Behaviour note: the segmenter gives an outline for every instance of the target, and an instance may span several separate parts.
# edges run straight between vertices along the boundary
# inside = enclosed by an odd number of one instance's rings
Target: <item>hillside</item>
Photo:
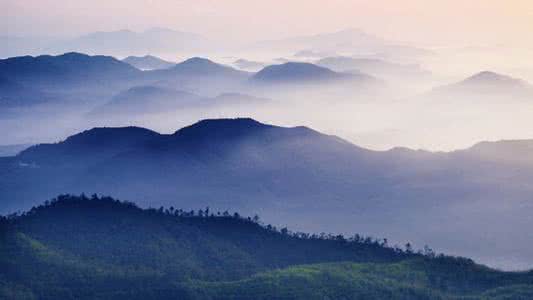
[[[428,244],[443,252],[471,257],[483,263],[508,269],[525,268],[532,265],[531,240],[528,228],[532,225],[530,215],[533,168],[531,163],[510,163],[502,159],[503,152],[490,150],[487,145],[457,152],[441,153],[394,149],[390,151],[374,151],[358,147],[337,137],[325,135],[306,127],[281,127],[261,123],[251,119],[217,119],[201,121],[170,134],[163,134],[140,128],[97,128],[83,132],[63,142],[34,146],[13,157],[0,159],[0,197],[2,213],[9,213],[30,208],[44,197],[50,198],[61,193],[95,193],[112,195],[133,201],[144,207],[175,206],[195,210],[208,206],[220,210],[236,210],[249,215],[258,213],[270,223],[307,231],[347,233],[355,230],[375,236],[392,236],[398,242],[408,240],[420,246]],[[518,141],[524,160],[530,157],[526,141]],[[446,229],[441,228],[443,223],[449,224]]]
[[[238,70],[231,67],[216,63],[206,58],[194,57],[177,64],[170,68],[162,70],[156,70],[151,73],[155,76],[170,76],[193,77],[209,76],[216,77],[226,77],[230,78],[235,77],[244,77],[248,76],[248,72]]]
[[[200,109],[204,110],[212,108],[228,108],[237,106],[241,108],[252,105],[261,105],[269,102],[271,100],[264,98],[260,98],[244,94],[236,93],[223,93],[213,97],[204,97],[191,93],[170,88],[165,87],[146,85],[148,86],[136,86],[121,92],[112,97],[110,101],[96,108],[88,114],[88,117],[97,117],[101,118],[112,117],[142,118],[152,114],[174,113],[181,111]]]
[[[136,86],[121,92],[116,95],[108,102],[103,105],[96,108],[91,114],[96,116],[115,115],[144,115],[152,113],[174,111],[183,108],[188,108],[204,104],[207,99],[194,94],[169,88],[147,85],[149,86]]]
[[[251,79],[253,83],[277,83],[281,84],[302,83],[308,83],[327,82],[353,79],[351,75],[334,72],[329,69],[308,63],[289,62],[279,65],[272,65],[264,68],[254,75]]]
[[[175,63],[163,60],[163,59],[150,55],[146,55],[144,56],[129,56],[123,59],[122,61],[131,65],[138,69],[143,70],[148,70],[163,69],[171,67],[175,65]]]
[[[413,47],[408,45],[398,44],[398,42],[387,40],[381,38],[367,33],[357,28],[348,28],[343,30],[312,35],[294,37],[278,40],[263,41],[253,45],[253,49],[285,50],[286,51],[299,51],[304,50],[308,52],[321,53],[327,53],[327,55],[338,52],[355,53],[381,53],[389,57],[403,60],[423,57],[435,54],[431,50]]]
[[[51,94],[38,89],[27,86],[6,78],[0,76],[0,107],[6,108],[7,107],[22,107],[30,105],[36,105],[45,103],[49,101],[54,98]]]
[[[127,78],[138,75],[140,71],[131,66],[112,57],[108,56],[91,56],[79,53],[72,52],[56,56],[44,55],[34,57],[30,56],[16,57],[0,60],[0,76],[20,82],[34,85],[43,84],[48,84],[55,85],[80,82],[89,83],[92,81],[100,81],[111,78],[115,80]]]
[[[489,71],[483,71],[458,82],[436,88],[426,95],[427,98],[434,97],[438,99],[444,98],[450,100],[489,100],[494,99],[508,102],[514,100],[530,100],[533,96],[533,86],[524,80],[501,74]]]
[[[102,102],[117,89],[122,89],[126,86],[138,84],[143,81],[149,79],[143,77],[143,72],[126,63],[109,56],[97,55],[93,56],[73,52],[55,56],[50,55],[14,57],[0,60],[0,106],[9,107],[27,107],[34,108],[38,105],[50,110],[50,114],[59,111],[68,110],[65,114],[78,113],[84,106]],[[25,116],[32,116],[28,112]]]
[[[78,36],[69,37],[49,36],[28,36],[24,37],[12,36],[0,36],[0,41],[6,45],[5,49],[0,49],[0,54],[4,57],[25,54],[39,54],[45,51],[49,53],[61,53],[74,51],[78,51],[95,54],[124,55],[152,53],[164,53],[186,51],[202,51],[214,47],[213,43],[204,37],[194,33],[156,27],[139,32],[125,29],[110,31],[101,31],[91,32]]]
[[[292,233],[285,228],[277,229],[267,225],[260,225],[257,216],[252,219],[233,214],[206,209],[189,212],[178,209],[141,209],[129,202],[120,202],[111,198],[61,196],[20,215],[0,219],[0,297],[12,299],[153,299],[235,299],[292,299],[352,298],[363,297],[375,299],[394,295],[395,299],[424,299],[447,298],[452,295],[471,296],[475,299],[492,295],[512,297],[518,295],[531,295],[532,273],[503,273],[480,266],[467,259],[437,256],[427,249],[427,256],[386,247],[384,242],[356,235],[349,239],[339,236]]]

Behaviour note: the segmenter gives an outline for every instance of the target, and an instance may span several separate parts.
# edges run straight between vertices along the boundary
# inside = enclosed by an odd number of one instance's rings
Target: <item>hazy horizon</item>
[[[383,297],[429,295],[421,298],[452,297],[533,296],[533,272],[507,273],[498,271],[532,270],[533,180],[533,2],[529,0],[330,0],[255,1],[245,0],[93,0],[0,0],[0,241],[0,253],[15,254],[13,261],[0,258],[0,298],[133,298],[178,299],[181,292],[194,298],[196,287],[232,285],[250,280],[252,287],[228,294],[245,299],[274,298],[276,288],[288,285],[287,299],[301,291],[304,298],[354,298],[385,287]],[[356,268],[339,272],[301,272],[299,264],[329,263],[346,263],[346,256]],[[281,275],[288,266],[298,281],[271,281],[270,270]],[[293,284],[311,284],[315,277],[326,280],[313,295]],[[350,274],[350,285],[334,283],[336,274]],[[366,272],[375,262],[393,273]],[[132,202],[121,204],[113,199],[82,196],[95,194]],[[217,293],[199,295],[198,299],[219,299]],[[266,274],[268,290],[256,286]],[[297,240],[303,246],[286,255]],[[345,293],[342,286],[363,288]],[[320,255],[310,260],[306,257],[315,251]],[[389,275],[401,276],[397,285]],[[362,273],[373,275],[362,282]]]
[[[435,0],[430,1],[412,0],[392,3],[388,1],[344,0],[334,0],[325,4],[321,1],[270,1],[266,3],[238,0],[222,1],[160,1],[100,1],[73,1],[65,2],[57,0],[28,1],[0,0],[0,35],[29,36],[41,35],[48,36],[75,36],[97,31],[112,31],[126,29],[141,31],[154,27],[163,27],[200,34],[213,39],[249,42],[337,31],[349,28],[357,28],[388,39],[429,47],[501,45],[502,44],[533,47],[533,41],[526,39],[533,26],[533,3],[527,0],[489,1],[476,0],[467,2],[456,0],[451,1]]]

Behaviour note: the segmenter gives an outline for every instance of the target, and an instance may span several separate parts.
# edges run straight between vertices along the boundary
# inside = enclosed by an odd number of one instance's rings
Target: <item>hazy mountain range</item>
[[[205,96],[215,96],[222,93],[238,91],[249,93],[251,88],[248,83],[277,84],[324,84],[342,82],[366,84],[376,83],[376,79],[361,73],[338,73],[326,68],[307,63],[288,63],[265,67],[256,73],[239,70],[204,58],[194,57],[166,68],[142,71],[125,62],[109,56],[93,56],[77,53],[68,53],[58,56],[17,57],[0,60],[0,97],[6,105],[21,106],[53,101],[60,103],[69,102],[73,104],[88,103],[101,104],[118,93],[134,87],[156,85],[172,89],[176,86],[185,91],[199,93]]]
[[[216,63],[208,59],[197,57],[193,57],[175,65],[176,66],[163,70],[158,70],[151,72],[157,76],[178,76],[187,77],[210,76],[224,77],[228,78],[235,77],[245,77],[250,73],[243,71],[237,70],[229,66]]]
[[[97,84],[102,86],[110,83],[133,78],[137,75],[142,74],[139,70],[112,57],[106,56],[90,56],[78,53],[67,53],[57,56],[44,55],[35,57],[29,56],[17,57],[0,60],[0,76],[16,83],[25,84],[35,88],[58,89],[67,90],[74,85],[89,88]]]
[[[94,109],[89,115],[92,117],[117,117],[121,116],[134,117],[141,117],[159,113],[171,113],[179,110],[200,109],[238,105],[245,107],[248,105],[259,105],[267,103],[269,99],[259,98],[243,94],[233,93],[224,93],[214,97],[203,97],[192,93],[159,86],[149,86],[137,86],[121,92],[116,95],[108,102]]]
[[[307,54],[320,53],[325,53],[329,54],[334,53],[371,54],[378,54],[386,57],[400,59],[416,59],[433,54],[432,51],[403,44],[398,42],[386,40],[367,33],[358,29],[351,28],[340,31],[307,36],[301,36],[278,40],[265,41],[254,44],[254,48],[259,49],[294,51],[306,50]],[[300,56],[305,53],[300,52]]]
[[[467,35],[427,39],[425,44],[383,38],[352,27],[341,31],[260,41],[262,32],[248,30],[247,35],[259,41],[242,41],[228,30],[237,25],[232,15],[220,15],[208,7],[212,18],[227,18],[227,39],[215,40],[198,34],[164,28],[91,32],[74,37],[26,37],[0,36],[0,264],[0,299],[429,299],[531,299],[533,293],[533,259],[533,136],[533,86],[527,73],[529,52],[507,43],[477,49],[446,45],[448,39],[463,40]],[[421,39],[424,35],[413,32],[408,37]],[[199,13],[191,6],[190,18]],[[281,15],[272,22],[286,19]]]
[[[531,203],[528,198],[533,188],[530,181],[533,169],[526,158],[519,160],[502,160],[501,156],[511,156],[517,147],[528,153],[530,141],[507,143],[495,147],[490,144],[480,144],[470,149],[448,153],[436,153],[399,149],[383,152],[366,150],[333,136],[324,135],[305,127],[285,128],[262,124],[250,119],[205,120],[166,136],[143,128],[102,128],[90,130],[73,136],[60,143],[35,146],[14,157],[0,159],[0,196],[4,213],[27,208],[46,197],[61,193],[102,193],[133,200],[144,206],[172,205],[192,209],[208,206],[221,210],[238,208],[245,214],[260,213],[266,220],[275,224],[286,224],[298,230],[343,232],[354,231],[393,238],[397,241],[411,241],[418,245],[429,244],[448,253],[466,255],[494,266],[513,268],[531,264],[529,231]]]
[[[119,93],[105,104],[96,108],[92,113],[94,115],[100,115],[104,114],[115,115],[131,115],[146,114],[176,110],[180,108],[192,107],[202,104],[206,99],[191,93],[155,86],[138,86]]]
[[[521,79],[489,71],[483,71],[461,81],[444,86],[435,88],[428,97],[433,97],[444,98],[450,100],[455,100],[455,98],[463,99],[480,100],[505,99],[509,102],[517,100],[533,101],[533,85]]]
[[[0,297],[8,299],[46,298],[57,299],[92,299],[96,298],[117,299],[305,299],[343,298],[354,299],[445,299],[463,297],[470,299],[528,299],[532,294],[533,272],[500,272],[475,263],[471,259],[437,255],[428,247],[419,254],[410,246],[392,248],[385,240],[353,234],[349,236],[296,232],[262,223],[259,217],[252,218],[226,211],[218,211],[207,208],[196,211],[185,211],[180,208],[141,209],[131,202],[121,202],[110,197],[60,196],[21,214],[0,219],[0,277]]]
[[[399,42],[386,40],[372,35],[358,29],[351,28],[339,31],[307,36],[300,36],[278,40],[261,41],[245,44],[211,40],[198,34],[174,30],[166,28],[152,28],[142,32],[137,32],[125,29],[116,31],[102,31],[89,33],[75,37],[32,37],[0,36],[0,42],[4,45],[8,45],[0,50],[0,57],[8,57],[24,55],[36,55],[44,53],[57,54],[68,52],[82,52],[92,54],[102,54],[118,56],[143,55],[147,53],[158,54],[194,53],[225,49],[232,49],[236,51],[254,51],[258,50],[298,52],[299,57],[311,57],[307,54],[320,53],[320,57],[330,56],[335,53],[370,54],[376,54],[386,58],[416,59],[434,54],[433,52]]]
[[[361,73],[357,74],[339,73],[323,67],[308,63],[293,62],[290,62],[279,65],[273,65],[265,67],[254,75],[251,79],[252,82],[257,83],[270,83],[285,84],[306,83],[308,84],[330,82],[346,82],[350,81],[362,83],[369,83],[377,81],[370,76]]]
[[[130,30],[106,31],[89,33],[85,35],[71,38],[12,37],[8,36],[1,37],[2,44],[7,46],[0,51],[0,57],[5,57],[23,55],[36,55],[42,53],[52,53],[81,52],[93,54],[121,55],[136,55],[148,53],[176,53],[182,51],[186,52],[206,49],[213,44],[207,39],[197,34],[173,30],[165,28],[153,28],[142,32],[135,32]]]
[[[141,70],[148,70],[163,69],[171,67],[177,63],[170,62],[154,56],[150,55],[146,55],[144,56],[129,56],[123,59],[122,61],[127,63]]]

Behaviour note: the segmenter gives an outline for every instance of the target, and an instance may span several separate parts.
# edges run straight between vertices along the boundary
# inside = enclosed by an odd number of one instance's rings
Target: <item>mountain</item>
[[[431,73],[423,69],[418,65],[414,64],[397,64],[378,59],[359,58],[355,58],[343,56],[337,56],[335,57],[327,57],[316,61],[316,64],[333,70],[339,72],[348,72],[356,70],[378,78],[391,79],[422,77],[431,75]]]
[[[257,73],[250,80],[255,83],[276,83],[280,84],[303,83],[332,82],[339,81],[346,81],[355,79],[355,75],[340,73],[335,72],[329,69],[308,63],[290,62],[284,64],[267,66]],[[360,75],[359,78],[367,80],[372,80],[369,76]]]
[[[146,55],[141,57],[139,56],[129,56],[122,60],[122,61],[131,65],[138,69],[143,70],[149,70],[162,69],[169,68],[175,65],[175,63],[167,61],[151,55]]]
[[[7,46],[0,49],[0,57],[7,57],[25,55],[37,55],[43,53],[49,53],[53,54],[69,52],[80,52],[94,54],[103,54],[117,56],[140,55],[148,53],[163,54],[174,54],[178,52],[189,52],[204,51],[213,47],[213,43],[206,38],[198,34],[174,30],[166,28],[152,28],[142,32],[137,32],[126,29],[114,31],[103,31],[93,32],[83,35],[71,38],[50,37],[34,36],[30,37],[0,36],[0,43]]]
[[[170,134],[159,134],[148,130],[124,128],[90,130],[75,136],[76,144],[69,139],[61,143],[35,146],[13,157],[0,159],[0,209],[5,213],[29,208],[44,197],[50,198],[60,193],[101,193],[135,201],[144,207],[177,206],[190,210],[207,206],[220,210],[232,209],[250,215],[258,213],[270,223],[313,232],[361,232],[369,235],[394,237],[391,243],[410,241],[417,245],[429,244],[439,251],[472,257],[486,264],[508,269],[527,268],[533,264],[533,257],[528,249],[532,245],[528,228],[532,226],[530,215],[533,168],[527,163],[510,163],[495,155],[490,156],[479,153],[493,153],[489,149],[481,151],[479,147],[448,153],[437,153],[399,149],[387,151],[373,151],[355,146],[337,137],[325,135],[305,127],[287,128],[263,124],[251,119],[203,120]],[[526,147],[515,145],[525,159],[531,157]]]
[[[432,91],[429,96],[444,97],[444,98],[459,97],[481,97],[487,99],[495,99],[493,98],[509,100],[517,99],[522,100],[529,100],[533,95],[533,85],[530,84],[523,80],[500,74],[488,71],[484,71],[467,78],[459,82],[436,88]]]
[[[54,45],[55,47],[69,51],[80,51],[90,53],[104,53],[114,55],[120,54],[159,53],[174,53],[180,51],[199,51],[208,47],[210,43],[207,39],[197,34],[173,30],[165,28],[154,28],[141,32],[136,32],[129,30],[124,30],[105,32],[96,32],[65,41],[61,44]]]
[[[367,54],[379,54],[392,59],[412,60],[416,60],[422,57],[428,56],[433,54],[433,52],[425,49],[415,47],[394,41],[390,41],[367,33],[359,29],[353,28],[350,28],[338,31],[306,36],[301,36],[278,40],[264,41],[252,45],[253,49],[285,51],[299,51],[299,54],[326,53],[330,54],[333,53]]]
[[[134,150],[136,146],[151,141],[159,136],[159,134],[147,129],[137,127],[107,128],[104,127],[91,129],[69,137],[61,143],[53,144],[43,144],[30,147],[19,154],[34,162],[38,161],[42,163],[42,168],[46,165],[68,166],[68,165],[85,167],[89,165],[114,156],[120,153]]]
[[[78,53],[67,53],[62,55],[54,56],[45,55],[36,57],[17,57],[0,60],[0,97],[7,106],[20,106],[44,103],[77,104],[85,101],[93,108],[104,103],[120,91],[132,89],[125,95],[118,95],[119,98],[135,97],[134,93],[146,95],[150,92],[154,93],[155,101],[165,97],[170,98],[172,91],[168,90],[158,92],[153,89],[140,89],[139,86],[174,86],[179,85],[182,90],[197,90],[203,94],[216,95],[226,91],[243,82],[249,77],[250,73],[219,64],[203,58],[192,58],[168,68],[148,71],[142,71],[125,62],[121,61],[109,56],[94,56]],[[112,98],[112,102],[119,101]]]
[[[504,141],[490,142],[480,142],[465,151],[458,151],[458,153],[464,153],[468,155],[475,155],[480,158],[491,161],[495,161],[508,164],[523,165],[533,165],[533,160],[530,156],[533,151],[533,140],[502,140]]]
[[[0,76],[0,107],[6,108],[9,107],[22,107],[30,105],[41,104],[46,103],[53,98],[51,94],[43,91],[39,89],[30,87]]]
[[[108,102],[96,108],[89,113],[89,117],[115,117],[122,116],[133,117],[138,116],[145,117],[151,114],[173,113],[179,110],[196,109],[200,108],[204,109],[216,107],[225,107],[233,105],[237,105],[242,108],[248,105],[259,105],[264,104],[270,101],[269,99],[254,97],[249,95],[236,93],[223,93],[213,97],[202,97],[192,93],[159,86],[137,86],[121,92],[116,95]]]
[[[16,57],[0,60],[0,75],[1,77],[34,87],[45,85],[53,87],[64,87],[69,84],[87,84],[98,83],[103,84],[110,80],[130,79],[135,76],[140,74],[140,71],[133,67],[110,56],[91,56],[79,53],[66,53],[58,56],[45,55],[34,57],[30,56]]]
[[[208,59],[197,57],[193,57],[175,65],[173,67],[163,70],[153,71],[154,74],[162,74],[170,76],[191,77],[244,77],[248,76],[248,72],[241,71],[221,64],[216,63]]]
[[[372,46],[381,45],[386,43],[383,39],[366,33],[361,30],[353,28],[343,30],[334,32],[305,36],[301,36],[277,40],[260,42],[255,46],[267,47],[271,49],[283,49],[298,50],[305,49],[309,52],[324,52],[335,49],[344,50],[348,47],[357,46]]]
[[[142,32],[135,32],[127,30],[123,30],[111,32],[96,32],[77,38],[76,40],[70,41],[71,47],[86,51],[97,53],[136,52],[145,52],[156,53],[180,51],[189,51],[198,50],[206,46],[209,42],[205,38],[200,35],[163,28],[153,28]]]
[[[339,235],[294,233],[284,228],[278,229],[269,225],[261,225],[257,216],[253,219],[226,212],[217,212],[208,208],[190,212],[175,208],[141,209],[131,202],[121,202],[112,198],[61,196],[22,214],[0,219],[0,297],[8,299],[233,299],[322,299],[326,298],[411,299],[444,299],[464,297],[471,299],[508,299],[532,296],[533,272],[509,273],[493,270],[475,263],[468,259],[436,255],[429,249],[425,249],[425,255],[413,253],[411,248],[401,249],[388,247],[385,241],[355,235],[349,238]]]
[[[123,89],[132,85],[136,85],[150,79],[145,76],[143,72],[110,56],[91,56],[79,53],[67,53],[57,56],[43,55],[35,57],[29,56],[8,58],[0,61],[0,94],[0,106],[18,108],[33,108],[38,105],[43,108],[50,108],[50,113],[67,110],[69,113],[76,112],[103,102],[118,89]]]
[[[180,86],[180,89],[189,91],[206,96],[214,96],[229,90],[239,90],[246,81],[252,74],[248,72],[239,70],[228,66],[217,63],[205,58],[193,57],[166,69],[149,71],[145,71],[145,76],[154,82],[168,86]]]
[[[91,114],[96,116],[111,115],[126,115],[145,114],[167,112],[200,105],[205,104],[206,99],[188,92],[180,91],[168,88],[155,86],[136,86],[117,94],[107,103],[95,109]]]

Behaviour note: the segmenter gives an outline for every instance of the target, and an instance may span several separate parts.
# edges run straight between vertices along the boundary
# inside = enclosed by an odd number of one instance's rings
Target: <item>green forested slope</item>
[[[496,299],[530,299],[532,295],[533,277],[532,272],[514,273],[499,272],[476,264],[468,259],[419,254],[387,247],[384,242],[358,236],[348,239],[341,236],[299,234],[259,224],[256,220],[225,213],[211,212],[207,209],[197,212],[185,212],[173,209],[143,210],[130,203],[124,203],[108,198],[93,198],[64,196],[21,215],[3,218],[1,223],[0,264],[0,299],[299,299],[426,299],[460,297]]]

